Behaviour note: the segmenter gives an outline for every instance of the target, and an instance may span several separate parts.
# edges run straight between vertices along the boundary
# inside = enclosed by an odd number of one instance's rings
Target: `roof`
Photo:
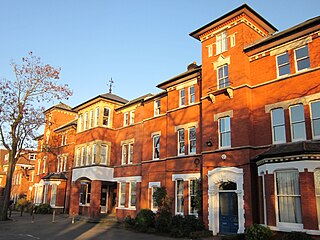
[[[59,128],[54,129],[54,131],[58,131],[63,130],[72,126],[77,126],[77,120],[73,120],[63,125],[58,127]]]
[[[200,35],[201,35],[208,31],[237,16],[242,13],[246,13],[247,15],[251,16],[252,19],[262,26],[266,30],[271,34],[278,30],[270,23],[264,18],[254,10],[246,4],[244,4],[239,7],[216,19],[209,23],[190,33],[189,35],[199,40],[200,40]]]
[[[143,102],[145,100],[150,98],[154,96],[153,94],[149,93],[148,93],[144,95],[139,97],[132,100],[131,100],[124,105],[118,108],[117,109],[117,110],[120,109],[124,108],[136,103]]]
[[[201,71],[202,67],[201,65],[199,66],[194,63],[193,63],[188,66],[188,70],[187,71],[180,74],[161,83],[156,86],[164,90],[167,88],[180,83],[184,81],[189,80],[197,76],[200,71]]]
[[[72,107],[71,107],[68,105],[62,102],[61,102],[57,104],[44,111],[44,113],[45,113],[55,108],[68,111],[72,111],[73,113]]]
[[[106,94],[101,94],[91,99],[86,101],[86,102],[80,104],[73,108],[74,111],[78,111],[82,107],[91,102],[99,99],[100,98],[116,102],[121,104],[125,104],[129,101],[128,100],[121,97],[117,95],[110,93],[104,93]]]
[[[50,173],[42,178],[42,179],[47,180],[62,180],[60,179],[64,180],[68,179],[66,174],[62,172],[60,173]]]
[[[303,30],[312,28],[313,27],[318,26],[318,28],[320,28],[319,23],[320,25],[320,16],[317,16],[292,27],[285,30],[261,39],[254,43],[244,48],[244,51],[247,52],[260,47],[290,36],[297,34],[296,38],[302,36],[306,34]],[[287,40],[288,41],[292,40],[291,39],[291,38]]]
[[[320,141],[303,141],[301,142],[295,142],[283,144],[274,145],[264,152],[256,156],[255,160],[259,160],[268,158],[285,157],[293,156],[297,155],[306,154],[320,154]]]

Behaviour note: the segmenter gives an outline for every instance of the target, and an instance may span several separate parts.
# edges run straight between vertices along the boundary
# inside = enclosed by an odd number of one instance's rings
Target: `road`
[[[21,218],[18,212],[13,212],[11,221],[0,222],[0,240],[36,240],[40,239],[51,240],[57,239],[62,240],[68,240],[72,239],[79,240],[88,240],[92,239],[97,240],[132,240],[136,239],[143,240],[172,240],[175,238],[171,238],[134,232],[124,229],[117,224],[99,223],[89,223],[82,221],[75,221],[73,224],[71,219],[65,215],[56,215],[54,223],[52,221],[52,215],[35,215],[33,223],[31,216],[25,212]]]

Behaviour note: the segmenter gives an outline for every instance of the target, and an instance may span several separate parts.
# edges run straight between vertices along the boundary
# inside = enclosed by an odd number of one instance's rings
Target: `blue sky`
[[[201,65],[201,43],[189,36],[189,33],[245,3],[246,3],[281,31],[320,14],[320,0],[314,0],[252,0],[248,1],[234,0],[218,1],[214,0],[91,0],[2,0],[0,4],[0,77],[12,78],[12,73],[9,63],[13,60],[18,61],[31,50],[45,62],[61,68],[61,80],[69,85],[74,92],[73,96],[65,102],[71,106],[75,106],[97,95],[108,91],[107,83],[112,76],[114,83],[113,93],[130,100],[150,92],[155,94],[161,90],[155,88],[157,84],[185,71],[188,64],[194,61]]]

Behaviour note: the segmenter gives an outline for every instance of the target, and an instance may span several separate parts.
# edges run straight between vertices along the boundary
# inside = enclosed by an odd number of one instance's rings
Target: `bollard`
[[[53,210],[52,223],[56,222],[55,221],[55,210]]]
[[[73,225],[75,221],[74,216],[74,212],[72,215],[72,223]]]
[[[34,223],[34,210],[32,210],[32,221],[30,222]]]

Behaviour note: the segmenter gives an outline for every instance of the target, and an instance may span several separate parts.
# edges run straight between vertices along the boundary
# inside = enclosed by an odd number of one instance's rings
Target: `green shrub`
[[[126,228],[133,228],[135,225],[135,220],[133,217],[132,219],[130,215],[129,214],[126,218],[125,216],[124,223]]]
[[[176,228],[172,228],[170,231],[170,236],[176,238],[181,238],[185,235],[184,234],[182,230],[183,229]]]
[[[285,233],[282,238],[282,240],[313,240],[313,238],[309,235],[305,234],[307,233],[299,232],[292,232],[288,233]]]
[[[172,222],[172,228],[176,228],[181,229],[183,228],[184,221],[184,217],[181,215],[175,215],[174,217],[173,215]]]
[[[204,229],[204,226],[202,222],[193,215],[186,215],[184,218],[183,225],[183,229],[185,237],[189,237],[190,233],[193,232],[200,231]]]
[[[172,214],[169,210],[163,209],[157,212],[155,223],[155,227],[157,231],[161,233],[170,232],[170,231],[172,227]]]
[[[155,224],[155,214],[149,209],[142,209],[137,215],[135,221],[135,226],[137,230],[143,232],[147,232],[148,230],[148,228],[153,228]]]
[[[48,204],[39,204],[39,205],[35,207],[35,213],[38,214],[48,214],[52,213],[52,210],[50,205]]]
[[[247,229],[246,230],[246,240],[266,240],[270,239],[272,235],[272,231],[267,227],[258,224],[254,224]]]

